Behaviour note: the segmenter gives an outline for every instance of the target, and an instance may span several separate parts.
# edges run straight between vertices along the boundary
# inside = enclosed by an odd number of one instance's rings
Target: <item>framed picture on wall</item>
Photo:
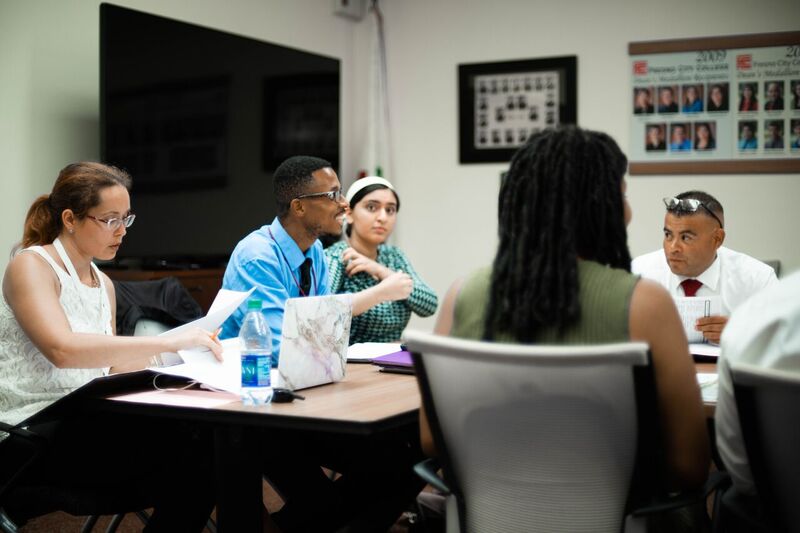
[[[459,88],[459,119],[460,163],[471,163],[507,162],[530,135],[546,128],[577,123],[577,56],[566,56],[501,62],[462,64],[458,66]]]
[[[680,174],[792,173],[800,172],[800,131],[792,121],[800,116],[800,31],[731,36],[721,36],[629,43],[631,86],[626,92],[632,103],[629,114],[630,131],[629,170],[631,175]]]

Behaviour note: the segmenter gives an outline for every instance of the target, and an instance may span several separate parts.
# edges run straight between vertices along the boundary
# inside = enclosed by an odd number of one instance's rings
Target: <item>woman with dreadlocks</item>
[[[671,298],[660,286],[631,274],[626,228],[632,214],[625,197],[627,160],[615,142],[606,134],[567,127],[534,134],[513,158],[499,194],[499,244],[492,268],[480,269],[462,283],[455,283],[446,295],[436,333],[465,338],[499,342],[557,344],[595,344],[634,340],[647,342],[651,350],[670,481],[678,488],[698,487],[706,478],[709,464],[707,435],[699,390],[683,327]],[[424,431],[422,439],[430,442]]]

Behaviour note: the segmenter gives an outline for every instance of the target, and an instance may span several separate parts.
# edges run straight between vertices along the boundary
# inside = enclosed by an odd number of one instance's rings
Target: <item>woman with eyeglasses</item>
[[[626,228],[632,217],[626,194],[627,159],[613,139],[604,134],[573,127],[546,130],[531,137],[513,158],[499,194],[499,243],[493,264],[452,285],[444,299],[435,332],[467,339],[519,344],[581,345],[633,341],[646,341],[651,349],[656,393],[668,474],[673,487],[697,488],[706,478],[709,461],[707,433],[700,394],[683,327],[670,295],[656,283],[630,274],[631,258],[627,244]],[[432,442],[423,424],[423,444]]]
[[[399,340],[413,312],[422,317],[431,316],[436,310],[438,301],[435,293],[416,273],[407,257],[399,248],[385,244],[395,226],[400,206],[399,197],[390,181],[380,177],[366,177],[358,180],[349,188],[346,197],[350,208],[346,216],[346,230],[347,240],[338,242],[324,251],[329,270],[331,293],[356,293],[369,288],[398,271],[409,275],[414,286],[406,299],[381,302],[359,316],[352,317],[350,343],[367,342],[394,342]]]
[[[113,282],[94,265],[94,259],[113,260],[133,219],[128,191],[131,181],[127,172],[101,163],[84,162],[67,165],[59,174],[51,193],[37,197],[26,215],[22,240],[15,250],[4,275],[0,308],[0,421],[12,425],[22,424],[51,404],[105,373],[144,368],[153,355],[198,346],[206,347],[221,360],[221,345],[210,333],[197,329],[170,337],[115,337],[115,296]],[[71,418],[31,427],[50,439],[48,451],[26,474],[21,483],[50,484],[66,479],[90,486],[106,484],[106,477],[113,475],[115,485],[146,483],[156,510],[149,525],[156,531],[201,530],[213,505],[213,489],[197,472],[202,471],[206,443],[175,427],[157,427],[152,421],[139,428],[135,420],[116,421],[109,417],[87,416],[80,420]],[[158,453],[141,453],[161,447],[175,447],[179,452],[160,462]],[[14,447],[14,436],[2,445]],[[113,474],[108,469],[114,463]]]

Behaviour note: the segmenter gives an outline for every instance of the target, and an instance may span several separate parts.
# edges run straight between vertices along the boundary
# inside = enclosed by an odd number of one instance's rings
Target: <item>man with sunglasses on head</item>
[[[286,504],[270,517],[283,532],[334,531],[344,526],[351,532],[386,531],[422,487],[411,468],[422,456],[401,438],[378,441],[312,432],[284,431],[277,428],[263,431],[265,454],[264,473],[281,494]],[[330,294],[328,272],[319,236],[341,235],[343,219],[348,207],[337,175],[328,161],[311,156],[293,156],[281,163],[272,175],[277,216],[271,223],[255,230],[238,243],[232,254],[223,279],[223,288],[243,292],[255,286],[253,297],[262,300],[262,311],[271,329],[273,354],[279,354],[284,310],[287,298]],[[353,315],[359,315],[381,302],[407,299],[414,286],[409,274],[396,271],[374,286],[352,295]],[[245,303],[224,323],[221,338],[237,337],[247,309]],[[320,464],[341,474],[335,482],[326,476]]]
[[[666,211],[663,230],[664,234],[663,250],[658,250],[635,258],[632,263],[632,272],[661,283],[674,297],[697,296],[720,296],[721,315],[699,318],[696,327],[709,342],[717,343],[732,311],[750,297],[777,281],[775,273],[771,267],[747,255],[722,246],[725,238],[723,207],[712,195],[700,191],[688,191],[671,198],[665,198]]]

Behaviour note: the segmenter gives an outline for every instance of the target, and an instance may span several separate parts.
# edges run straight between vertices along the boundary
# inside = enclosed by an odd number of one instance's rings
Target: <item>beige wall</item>
[[[407,252],[416,269],[441,294],[457,276],[490,262],[496,248],[496,200],[503,164],[458,164],[457,64],[566,55],[578,55],[578,124],[610,133],[626,151],[629,140],[629,101],[628,42],[636,41],[797,30],[800,19],[800,2],[785,0],[758,2],[735,0],[670,0],[615,0],[515,1],[495,2],[452,0],[390,0],[383,2],[387,28],[388,65],[397,183],[403,202],[396,242]],[[629,245],[634,256],[660,247],[663,210],[660,198],[693,188],[705,189],[718,197],[725,207],[729,246],[763,259],[781,259],[785,270],[800,268],[800,244],[795,232],[800,225],[800,209],[793,206],[800,198],[800,175],[732,175],[728,176],[628,177],[628,196],[635,214],[629,230]],[[411,327],[430,328],[433,319],[414,319]]]
[[[0,0],[0,169],[0,272],[4,271],[12,245],[20,239],[25,212],[35,197],[50,190],[59,169],[71,161],[99,159],[99,0]],[[342,99],[342,170],[352,175],[350,149],[353,145],[351,119],[354,68],[355,62],[352,58],[354,37],[359,31],[357,23],[332,15],[332,2],[322,0],[123,0],[113,2],[119,5],[334,57],[341,59]]]
[[[628,144],[628,88],[627,45],[630,41],[796,30],[800,19],[800,3],[793,0],[705,0],[644,0],[479,1],[469,0],[382,0],[386,26],[395,176],[404,203],[395,242],[405,249],[420,274],[441,294],[454,278],[491,261],[496,243],[496,198],[502,165],[458,165],[456,64],[577,54],[580,125],[609,132],[625,150]],[[0,269],[5,267],[8,249],[19,238],[25,210],[36,195],[48,191],[58,169],[71,160],[98,157],[98,0],[0,0],[0,206]],[[357,164],[364,127],[365,73],[369,59],[367,26],[333,16],[329,0],[127,0],[117,4],[341,58],[343,94],[342,179],[348,183]],[[780,259],[786,271],[800,268],[800,249],[795,232],[800,223],[796,202],[800,197],[800,175],[739,175],[731,176],[629,177],[629,196],[635,212],[629,239],[632,252],[638,254],[659,247],[662,220],[661,197],[691,188],[705,189],[719,197],[727,211],[728,245],[761,258]],[[430,328],[433,319],[414,320],[414,327]]]

